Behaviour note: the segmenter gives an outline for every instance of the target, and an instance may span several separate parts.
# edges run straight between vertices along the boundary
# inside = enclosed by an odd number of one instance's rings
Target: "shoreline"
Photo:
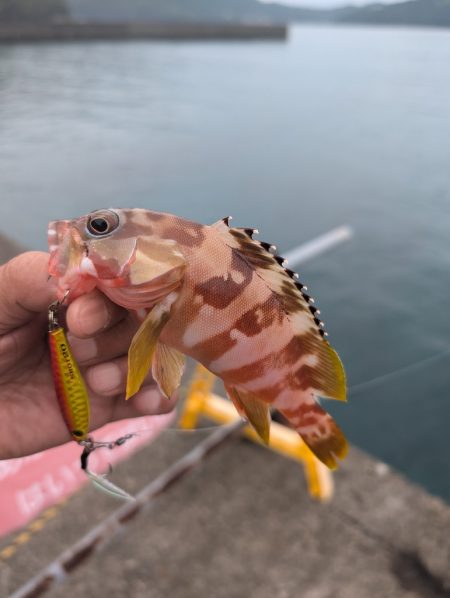
[[[266,40],[286,41],[288,29],[286,25],[241,23],[225,24],[217,23],[205,24],[167,23],[130,23],[109,24],[97,23],[63,23],[33,24],[21,23],[5,25],[0,25],[0,43],[32,42],[47,41],[60,41],[145,40],[168,40],[172,41],[201,40]]]

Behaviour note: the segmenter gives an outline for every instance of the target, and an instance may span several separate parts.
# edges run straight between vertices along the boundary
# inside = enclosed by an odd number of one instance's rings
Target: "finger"
[[[74,300],[68,307],[66,317],[69,330],[76,336],[80,338],[89,338],[114,325],[121,320],[125,318],[128,312],[112,302],[103,294],[97,290],[93,291]]]
[[[17,377],[17,370],[32,366],[40,361],[47,346],[42,343],[43,333],[46,327],[47,318],[46,314],[40,314],[31,322],[25,326],[21,326],[15,329],[8,334],[0,335],[0,374],[2,377],[2,383],[6,383],[14,381]]]
[[[88,384],[92,391],[100,395],[110,397],[121,394],[124,401],[128,368],[127,357],[121,357],[112,361],[89,367],[85,373],[85,377]],[[144,385],[156,385],[150,371],[144,381]]]
[[[138,324],[133,317],[130,315],[111,328],[106,330],[94,338],[87,338],[81,339],[72,335],[67,336],[75,358],[80,365],[92,365],[119,357],[127,353],[132,339],[137,330]]]
[[[159,391],[154,385],[144,387],[133,397],[129,401],[124,401],[121,397],[116,400],[112,415],[113,420],[123,419],[148,415],[160,415],[172,412],[177,404],[176,396],[171,399],[164,398]]]
[[[0,334],[4,334],[32,320],[38,313],[46,311],[49,305],[55,298],[54,284],[48,280],[48,254],[43,252],[26,252],[14,258],[0,267]]]

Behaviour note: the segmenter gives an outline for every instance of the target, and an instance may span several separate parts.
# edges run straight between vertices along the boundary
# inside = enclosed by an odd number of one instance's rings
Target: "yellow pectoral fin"
[[[269,406],[264,402],[251,394],[240,389],[239,392],[235,387],[225,386],[228,395],[234,404],[238,412],[247,418],[265,444],[269,444],[270,432],[270,427],[271,419]]]
[[[180,385],[181,379],[184,369],[185,358],[183,354],[159,341],[157,344],[152,366],[152,374],[159,386],[161,393],[169,399],[175,391]]]
[[[169,317],[169,312],[159,303],[147,316],[139,328],[132,340],[128,353],[128,372],[126,394],[127,400],[138,392],[150,368],[160,334]]]

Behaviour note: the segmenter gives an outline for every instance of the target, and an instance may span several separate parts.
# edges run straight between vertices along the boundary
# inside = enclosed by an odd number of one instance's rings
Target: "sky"
[[[384,4],[390,4],[399,2],[402,0],[275,0],[278,2],[289,5],[296,6],[316,8],[326,8],[347,5],[356,5],[360,6],[369,4],[375,1],[379,1]]]

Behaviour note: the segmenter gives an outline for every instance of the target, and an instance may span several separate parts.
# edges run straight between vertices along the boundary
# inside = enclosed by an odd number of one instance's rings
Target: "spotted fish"
[[[163,394],[169,397],[180,384],[185,355],[191,356],[223,380],[228,395],[240,413],[247,418],[265,442],[269,440],[271,407],[279,410],[297,431],[314,454],[330,468],[336,467],[336,458],[344,458],[348,448],[344,435],[333,419],[318,403],[320,397],[346,401],[345,373],[339,358],[326,339],[316,310],[295,273],[283,267],[283,258],[274,254],[275,247],[252,239],[254,229],[230,228],[228,217],[208,227],[168,214],[138,209],[112,209],[96,211],[77,219],[51,222],[49,226],[49,273],[58,280],[58,298],[62,299],[68,290],[70,300],[97,287],[115,303],[135,313],[141,324],[129,348],[128,365],[127,398],[133,396],[139,389],[150,368]]]

